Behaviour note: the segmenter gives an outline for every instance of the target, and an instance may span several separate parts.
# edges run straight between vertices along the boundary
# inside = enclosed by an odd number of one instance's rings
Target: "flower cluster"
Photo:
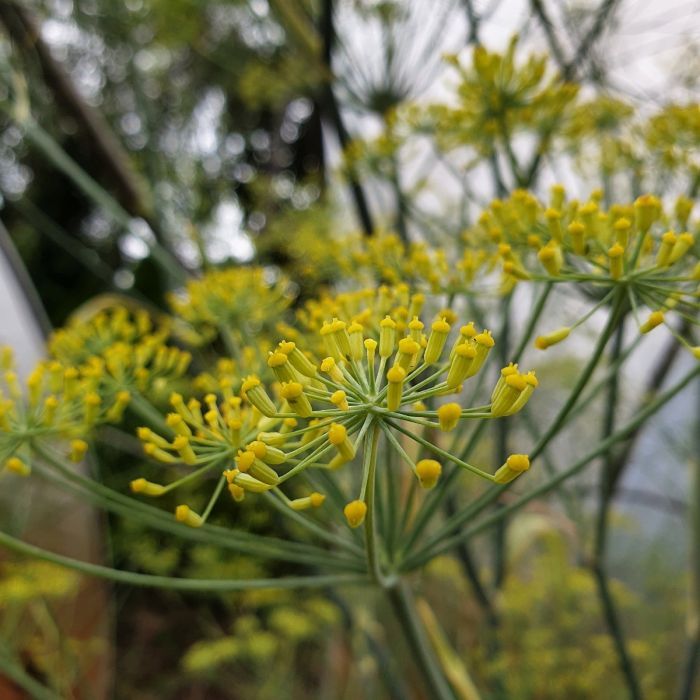
[[[227,337],[231,332],[240,334],[242,344],[261,329],[270,318],[277,318],[293,299],[290,282],[285,276],[275,278],[273,272],[260,267],[232,267],[209,271],[202,278],[188,281],[184,289],[170,295],[168,300],[173,313],[191,326],[190,340],[197,344],[208,342],[219,333]]]
[[[514,363],[503,368],[487,405],[465,408],[455,401],[442,403],[444,397],[460,395],[464,384],[479,373],[496,343],[488,330],[479,331],[472,322],[452,331],[455,314],[448,309],[427,326],[418,316],[423,301],[421,294],[410,297],[404,288],[397,291],[415,312],[408,319],[386,313],[375,325],[370,307],[345,321],[333,316],[323,323],[317,333],[319,352],[307,353],[294,341],[282,340],[268,356],[267,365],[277,380],[275,401],[257,376],[250,375],[241,382],[236,393],[230,383],[222,388],[221,395],[209,394],[202,403],[194,398],[186,403],[179,394],[172,397],[173,412],[166,417],[169,436],[144,427],[138,432],[148,455],[165,464],[178,463],[197,468],[166,487],[141,478],[132,482],[133,491],[157,497],[187,481],[215,472],[223,474],[205,512],[200,515],[184,504],[177,507],[176,518],[192,526],[202,525],[226,484],[235,501],[243,499],[246,493],[265,493],[298,510],[321,506],[325,496],[317,489],[295,498],[288,498],[280,488],[294,477],[303,475],[314,488],[317,470],[335,471],[364,451],[359,494],[345,505],[345,515],[352,528],[361,525],[367,510],[366,496],[375,475],[377,445],[381,434],[413,472],[420,486],[431,489],[438,481],[445,459],[492,482],[507,483],[530,467],[527,455],[512,455],[493,475],[454,456],[421,434],[426,430],[449,432],[462,420],[491,419],[512,415],[526,404],[538,384],[534,372],[522,374]],[[411,439],[425,458],[414,460],[402,443]],[[375,304],[397,301],[386,288],[376,295]]]
[[[659,199],[650,195],[641,196],[631,204],[611,206],[607,211],[601,204],[601,192],[595,192],[587,202],[566,201],[563,187],[554,186],[549,206],[543,205],[526,191],[516,191],[508,201],[497,200],[483,213],[473,234],[480,246],[490,245],[493,256],[498,256],[502,273],[501,286],[504,291],[511,290],[520,282],[529,280],[558,284],[573,284],[597,302],[582,317],[570,325],[538,338],[536,344],[541,350],[566,338],[573,329],[587,320],[597,309],[610,303],[615,296],[624,297],[624,302],[635,318],[641,333],[646,333],[663,323],[697,357],[698,351],[665,317],[669,312],[693,325],[700,272],[694,235],[686,230],[693,204],[683,196],[678,199],[671,214],[665,213]]]
[[[78,369],[53,360],[39,363],[26,380],[26,388],[21,385],[13,365],[13,358],[8,348],[2,348],[0,366],[2,373],[0,384],[0,464],[7,470],[25,477],[31,472],[31,440],[49,437],[59,437],[70,441],[70,456],[73,461],[80,461],[89,447],[84,439],[98,422],[119,422],[131,398],[129,391],[121,390],[107,393],[101,384],[99,373],[91,371],[89,367]]]

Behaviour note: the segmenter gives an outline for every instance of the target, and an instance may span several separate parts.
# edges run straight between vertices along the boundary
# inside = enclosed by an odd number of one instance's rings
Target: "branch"
[[[30,14],[19,4],[10,0],[0,4],[0,20],[10,38],[26,57],[37,57],[46,83],[56,101],[75,122],[95,162],[105,170],[115,189],[117,199],[132,216],[148,219],[152,214],[152,204],[145,184],[132,167],[127,153],[119,142],[105,119],[100,112],[88,105],[77,90],[65,70],[52,56],[49,48],[42,39],[39,30]]]
[[[344,123],[338,102],[333,89],[332,56],[336,35],[333,17],[333,0],[324,0],[321,27],[323,34],[322,64],[326,78],[324,82],[321,104],[328,118],[333,125],[342,151],[346,148],[351,139]],[[361,185],[353,173],[348,178],[348,182],[354,202],[358,218],[365,235],[370,237],[374,232],[374,226],[365,194]]]

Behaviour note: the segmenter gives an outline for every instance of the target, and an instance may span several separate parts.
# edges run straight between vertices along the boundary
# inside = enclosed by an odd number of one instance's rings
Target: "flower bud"
[[[255,376],[251,375],[244,380],[241,389],[241,393],[245,396],[249,403],[259,410],[264,416],[271,417],[277,413],[276,407],[263,387],[259,379]]]
[[[461,406],[456,403],[448,403],[441,406],[437,409],[438,417],[441,431],[448,432],[455,428],[461,416]]]
[[[75,439],[70,442],[70,453],[69,457],[72,462],[77,463],[81,462],[87,452],[88,448],[88,443],[81,439]]]
[[[199,528],[205,523],[201,516],[184,504],[177,506],[175,513],[176,520],[191,527]]]
[[[443,317],[433,323],[424,356],[424,364],[429,365],[437,363],[442,353],[446,341],[450,331],[450,325]]]
[[[287,355],[282,352],[277,351],[270,353],[267,362],[268,366],[271,368],[279,382],[291,382],[296,381],[297,377]]]
[[[624,269],[623,264],[624,249],[618,242],[611,247],[607,251],[609,259],[610,275],[612,279],[619,279],[623,274]]]
[[[505,464],[500,467],[494,476],[495,483],[503,484],[508,483],[525,471],[529,469],[530,465],[528,455],[515,454],[508,457]]]
[[[337,383],[345,383],[345,378],[342,371],[334,358],[329,356],[321,362],[320,368],[323,373],[328,374],[333,381]]]
[[[671,231],[668,231],[662,234],[657,252],[656,261],[656,265],[660,267],[664,267],[670,264],[670,259],[671,253],[677,241],[677,237],[675,233]]]
[[[552,276],[558,276],[563,265],[563,257],[560,247],[551,241],[539,250],[538,254],[538,258],[547,272]]]
[[[454,389],[465,380],[477,355],[477,350],[474,343],[464,342],[457,346],[455,350],[446,380],[448,389]]]
[[[313,492],[308,496],[291,500],[288,505],[294,510],[298,511],[321,506],[325,500],[325,495],[317,492]]]
[[[419,343],[409,337],[405,337],[400,340],[398,344],[398,351],[396,357],[396,365],[407,371],[420,351],[421,348]]]
[[[400,408],[403,389],[403,385],[406,377],[406,370],[398,365],[394,365],[387,373],[388,390],[387,391],[387,408],[391,411],[396,411]]]
[[[312,407],[308,399],[304,393],[302,384],[298,382],[291,382],[287,383],[283,383],[281,389],[281,395],[289,404],[293,411],[302,417],[309,417],[312,413]]]
[[[17,475],[25,477],[31,473],[31,467],[19,458],[14,456],[6,460],[4,465],[5,469]]]
[[[130,488],[133,493],[141,493],[148,496],[159,496],[165,493],[166,489],[163,485],[151,482],[143,478],[138,478],[130,482]]]
[[[664,316],[663,312],[658,310],[650,313],[647,321],[640,326],[640,331],[642,334],[646,334],[664,322]]]
[[[527,386],[524,376],[516,372],[505,377],[503,384],[495,400],[491,405],[491,415],[498,417],[509,415],[515,403]]]
[[[350,349],[349,355],[353,361],[361,361],[363,356],[363,328],[361,324],[354,321],[348,328],[348,332]]]
[[[681,258],[690,250],[694,243],[694,238],[692,234],[686,232],[679,235],[674,245],[669,257],[668,263],[673,264]]]
[[[288,341],[283,341],[278,344],[279,351],[286,355],[291,365],[301,374],[310,378],[314,378],[317,372],[317,368],[302,351],[298,348],[294,342]]]
[[[586,254],[585,232],[585,228],[580,221],[573,221],[568,225],[567,229],[571,237],[572,247],[575,253],[582,256]]]
[[[432,489],[436,484],[441,474],[442,470],[441,464],[435,460],[429,459],[423,459],[416,464],[416,475],[422,488],[427,489]]]
[[[343,512],[350,527],[355,528],[359,527],[364,521],[367,510],[367,506],[363,501],[355,500],[346,505]]]
[[[380,323],[379,354],[380,358],[387,358],[393,354],[396,341],[396,323],[388,314]]]
[[[551,346],[556,344],[566,339],[570,333],[570,327],[562,327],[548,334],[542,336],[538,336],[535,341],[535,347],[540,350],[544,350]]]
[[[349,404],[347,400],[347,396],[345,391],[341,390],[337,390],[337,391],[330,395],[330,401],[339,409],[345,411],[349,410]]]
[[[336,423],[332,423],[329,428],[328,433],[328,437],[329,443],[337,449],[338,453],[335,464],[338,466],[353,459],[355,455],[355,449],[347,435],[347,430],[344,425]]]

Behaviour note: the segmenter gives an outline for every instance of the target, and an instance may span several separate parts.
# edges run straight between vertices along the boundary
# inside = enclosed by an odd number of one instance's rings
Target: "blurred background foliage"
[[[229,306],[230,326],[251,323],[251,335],[264,333],[265,308],[299,304],[370,257],[377,282],[392,282],[387,230],[403,241],[453,243],[471,226],[480,206],[519,187],[540,191],[562,179],[582,198],[598,187],[605,204],[649,192],[695,197],[700,187],[700,107],[697,103],[698,44],[679,40],[665,95],[620,89],[620,63],[610,58],[635,2],[520,2],[516,37],[497,26],[500,2],[312,0],[51,0],[28,2],[4,0],[0,3],[0,176],[1,216],[54,326],[63,325],[74,310],[100,294],[132,296],[157,314],[178,303],[168,294],[176,282],[192,299],[200,272],[229,264],[261,266],[275,294],[260,294],[257,307]],[[354,619],[332,594],[249,593],[202,597],[116,587],[114,606],[116,695],[121,698],[384,697],[388,686],[400,697],[411,697],[411,678],[401,678],[383,650],[388,641],[371,617]],[[494,600],[476,598],[451,559],[434,561],[422,588],[480,686],[513,700],[625,697],[613,652],[600,615],[584,547],[553,513],[519,516],[513,566]],[[69,698],[93,652],[68,639],[45,650],[55,631],[51,607],[77,589],[76,576],[35,563],[5,561],[0,582],[1,670],[8,648],[62,697]],[[660,577],[652,563],[633,558],[614,585],[633,659],[649,671],[640,679],[645,698],[663,700],[677,681],[687,583],[682,574]],[[109,526],[112,561],[146,573],[211,576],[284,574],[284,562],[268,567],[237,555],[226,562],[204,544],[177,545],[116,518]],[[129,425],[107,434],[97,455],[100,480],[121,491],[142,470],[143,458]],[[251,531],[279,532],[281,520],[246,505],[237,517]],[[154,250],[177,259],[183,277],[166,271]],[[131,464],[119,464],[110,443],[134,455]],[[214,336],[213,322],[187,331],[203,338]],[[672,505],[671,519],[685,516],[684,503]],[[71,178],[63,154],[83,172]],[[563,381],[577,368],[563,365],[556,370]],[[499,38],[495,49],[481,41],[485,34]],[[255,272],[237,283],[250,290]],[[198,506],[195,489],[187,500]]]

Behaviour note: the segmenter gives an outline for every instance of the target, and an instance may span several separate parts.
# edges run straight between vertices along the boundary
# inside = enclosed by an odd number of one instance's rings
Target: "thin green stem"
[[[682,390],[700,374],[700,367],[695,367],[675,385],[652,401],[621,428],[570,467],[559,473],[528,493],[516,499],[501,510],[485,518],[478,523],[454,535],[442,538],[431,546],[427,546],[406,559],[401,567],[401,571],[407,571],[418,568],[435,557],[448,551],[462,541],[466,541],[490,528],[502,518],[516,512],[530,502],[550,492],[589,465],[598,457],[606,452],[614,445],[632,436],[645,421]],[[473,519],[493,498],[481,498],[465,509],[465,521]],[[484,495],[490,496],[491,490]]]
[[[601,478],[599,502],[596,523],[594,551],[591,568],[595,579],[605,622],[614,645],[630,698],[634,700],[642,700],[641,688],[627,645],[621,621],[611,591],[605,567],[605,558],[610,508],[614,494],[614,462],[609,449],[605,454]],[[619,375],[615,374],[611,378],[607,388],[601,440],[608,438],[614,433],[616,412],[619,396]],[[625,324],[623,316],[616,331],[610,358],[610,365],[614,364],[620,357],[622,351]]]
[[[512,357],[512,362],[517,363],[520,359],[526,347],[530,341],[538,322],[544,310],[547,301],[554,286],[552,282],[546,282],[533,308],[527,325],[523,332],[521,339]]]
[[[93,576],[124,584],[145,587],[153,587],[168,590],[199,592],[228,592],[245,590],[319,588],[342,585],[366,583],[368,578],[359,574],[344,574],[285,577],[274,579],[243,579],[239,580],[186,578],[151,575],[119,570],[63,556],[22,541],[4,532],[0,532],[0,545],[14,552],[46,561]]]
[[[140,394],[133,392],[130,399],[128,408],[145,421],[152,427],[160,431],[164,437],[173,435],[172,430],[167,424],[161,413],[144,397]]]
[[[405,638],[411,650],[413,660],[419,668],[428,691],[428,697],[432,700],[455,700],[455,696],[435,655],[417,612],[412,593],[407,583],[402,581],[387,589],[387,594],[399,622]]]
[[[365,443],[364,462],[364,471],[366,475],[364,499],[367,506],[367,510],[365,522],[365,542],[368,570],[373,581],[382,587],[386,587],[386,581],[381,568],[379,545],[377,534],[376,518],[377,514],[376,493],[376,477],[377,455],[380,432],[380,426],[378,420],[372,427],[372,432],[369,441]]]
[[[34,700],[60,700],[60,695],[47,688],[40,683],[26,672],[19,662],[12,661],[3,649],[0,653],[0,672],[25,691]]]
[[[97,505],[116,514],[132,520],[139,520],[144,524],[183,538],[216,545],[239,552],[267,558],[317,565],[335,565],[335,555],[317,547],[210,525],[195,529],[177,523],[171,515],[138,500],[124,495],[92,480],[81,476],[43,445],[32,443],[32,447],[40,457],[57,471],[61,478],[52,478],[63,486],[74,489]],[[51,473],[47,471],[46,476],[51,478]]]

